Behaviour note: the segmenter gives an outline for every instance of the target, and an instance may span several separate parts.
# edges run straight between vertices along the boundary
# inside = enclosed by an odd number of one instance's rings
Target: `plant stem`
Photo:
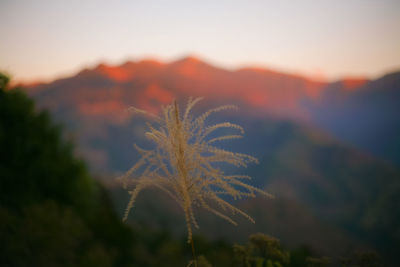
[[[192,237],[191,242],[192,251],[194,262],[194,266],[197,267],[197,261],[195,252],[193,239]]]

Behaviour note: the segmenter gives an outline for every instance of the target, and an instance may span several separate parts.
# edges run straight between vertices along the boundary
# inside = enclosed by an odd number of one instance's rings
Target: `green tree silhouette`
[[[54,125],[47,112],[36,110],[33,102],[19,88],[7,89],[9,78],[0,73],[0,219],[0,239],[3,243],[0,247],[0,266],[122,266],[132,264],[133,237],[130,229],[122,224],[114,212],[110,201],[103,187],[90,178],[83,162],[74,157],[72,145],[62,140],[60,127]]]
[[[278,239],[269,236],[261,233],[257,233],[249,237],[249,243],[244,246],[236,245],[234,246],[235,260],[235,266],[252,267],[270,267],[274,266],[278,267],[283,266],[287,266],[290,262],[290,253],[282,248]]]

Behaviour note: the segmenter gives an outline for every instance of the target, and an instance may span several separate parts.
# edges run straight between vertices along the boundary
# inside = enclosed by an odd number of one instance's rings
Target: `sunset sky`
[[[111,1],[1,0],[0,5],[0,70],[8,72],[15,80],[28,82],[53,79],[73,74],[84,67],[90,67],[100,62],[119,64],[129,59],[136,60],[149,57],[170,61],[188,55],[194,55],[219,66],[234,69],[243,66],[253,65],[307,75],[315,78],[333,80],[345,76],[366,76],[374,78],[390,71],[400,70],[400,0],[300,1],[129,1]]]

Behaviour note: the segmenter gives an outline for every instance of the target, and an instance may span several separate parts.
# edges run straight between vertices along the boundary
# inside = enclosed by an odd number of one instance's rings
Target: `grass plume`
[[[142,157],[120,178],[130,194],[130,199],[125,212],[124,220],[126,220],[138,194],[144,189],[151,186],[158,188],[171,196],[184,211],[188,233],[188,243],[192,242],[192,227],[198,227],[194,211],[194,207],[201,207],[235,225],[237,224],[229,215],[240,214],[254,223],[254,221],[248,214],[229,203],[222,197],[227,195],[239,200],[243,197],[255,197],[255,192],[271,197],[271,195],[246,183],[251,178],[243,175],[227,175],[218,167],[221,162],[227,163],[239,167],[245,167],[250,163],[258,163],[257,159],[247,154],[235,153],[216,147],[215,143],[226,140],[241,138],[245,131],[241,126],[228,122],[224,122],[207,126],[206,121],[209,116],[217,112],[237,108],[232,105],[221,106],[207,111],[196,118],[191,117],[191,110],[202,98],[189,98],[185,111],[181,114],[177,101],[163,108],[161,116],[151,115],[155,122],[154,124],[148,124],[148,130],[144,136],[155,144],[155,149],[147,150],[134,146]],[[211,138],[217,130],[223,128],[229,128],[239,133],[231,135],[223,135]],[[142,114],[147,112],[131,107],[131,111]]]

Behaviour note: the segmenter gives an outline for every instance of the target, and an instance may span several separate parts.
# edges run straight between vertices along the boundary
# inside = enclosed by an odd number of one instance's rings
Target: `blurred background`
[[[274,201],[262,197],[234,202],[255,219],[256,225],[238,218],[239,226],[235,227],[212,215],[198,211],[200,227],[195,238],[204,266],[257,266],[244,264],[274,263],[283,266],[397,266],[400,243],[400,2],[392,0],[310,1],[89,1],[19,1],[3,0],[0,4],[0,70],[1,74],[0,117],[0,201],[0,235],[4,245],[0,250],[0,265],[9,266],[185,266],[191,258],[191,249],[185,242],[186,228],[182,211],[160,191],[150,190],[140,195],[127,223],[120,222],[130,195],[114,179],[130,168],[138,158],[133,143],[152,148],[144,138],[145,118],[133,116],[124,110],[132,106],[155,113],[175,99],[184,106],[191,95],[205,97],[194,110],[195,115],[211,107],[234,103],[240,110],[216,114],[208,123],[228,121],[242,125],[246,132],[244,138],[220,144],[223,148],[252,155],[260,160],[259,164],[234,171],[253,176],[252,184],[275,195]]]

